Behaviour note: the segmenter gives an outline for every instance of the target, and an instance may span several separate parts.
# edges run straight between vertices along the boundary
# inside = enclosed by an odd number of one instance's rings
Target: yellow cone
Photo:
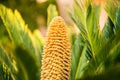
[[[41,71],[42,69],[41,74],[41,80],[69,80],[70,74],[70,68],[71,54],[70,50],[71,46],[70,48],[70,43],[67,32],[67,28],[65,24],[63,19],[60,17],[55,17],[50,24],[48,28],[48,32],[46,42],[44,47],[44,51],[42,57],[42,64]]]

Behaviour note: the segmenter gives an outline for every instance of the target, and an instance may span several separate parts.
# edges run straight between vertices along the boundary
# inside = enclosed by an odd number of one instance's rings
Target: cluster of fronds
[[[1,70],[0,73],[3,73],[7,75],[7,76],[1,78],[0,80],[33,80],[33,79],[38,80],[40,79],[40,59],[41,61],[40,55],[42,51],[42,48],[43,44],[42,39],[39,33],[40,32],[36,30],[34,34],[32,34],[30,30],[27,27],[27,26],[21,16],[19,12],[16,9],[13,13],[11,9],[4,7],[6,6],[0,5],[0,18],[1,18],[4,25],[5,26],[0,26],[0,27],[4,27],[7,29],[4,31],[8,34],[1,33],[3,36],[0,41],[0,65],[3,65],[3,63],[6,69],[4,69],[4,67],[0,66]],[[8,76],[8,78],[5,78],[7,77]],[[6,74],[10,74],[8,75]],[[38,35],[40,36],[37,36]]]
[[[114,70],[120,68],[120,57],[119,59],[120,53],[120,36],[119,38],[120,30],[120,21],[119,23],[120,17],[120,3],[117,1],[108,0],[106,3],[105,8],[106,12],[108,17],[107,22],[101,32],[100,28],[99,19],[101,10],[101,6],[100,5],[96,5],[91,2],[91,0],[82,0],[79,2],[75,1],[75,4],[72,11],[69,12],[72,19],[78,28],[79,28],[80,32],[76,39],[72,48],[72,64],[71,79],[73,80],[85,78],[85,79],[92,80],[113,80],[114,77],[115,80],[116,80],[120,79],[118,75],[115,75],[120,73],[120,70]],[[113,78],[107,77],[111,75],[113,72]],[[106,76],[106,77],[102,75],[105,74]],[[113,67],[114,65],[114,69]]]

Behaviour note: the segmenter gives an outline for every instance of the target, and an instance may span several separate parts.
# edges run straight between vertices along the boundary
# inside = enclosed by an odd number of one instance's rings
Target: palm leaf
[[[1,5],[0,6],[0,14],[4,24],[5,24],[5,26],[9,34],[9,35],[13,42],[14,41],[16,44],[21,45],[22,44],[26,46],[28,50],[30,50],[31,53],[36,53],[35,48],[35,46],[32,40],[33,40],[32,35],[28,28],[27,29],[27,25],[25,25],[25,23],[22,18],[20,14],[16,9],[14,13],[13,13],[11,9],[7,9],[5,6]]]
[[[99,16],[101,9],[100,5],[97,6],[93,4],[92,5],[90,0],[83,1],[85,0],[81,0],[80,3],[76,2],[72,11],[69,12],[70,15],[74,22],[80,30],[80,34],[82,37],[83,42],[84,40],[84,44],[85,50],[83,47],[82,51],[80,47],[84,46],[82,45],[80,45],[79,49],[76,49],[76,53],[73,48],[73,54],[72,58],[73,62],[73,68],[74,66],[75,70],[77,65],[77,70],[73,73],[76,74],[75,78],[72,79],[80,79],[88,75],[92,72],[93,75],[97,75],[100,74],[106,70],[104,69],[106,69],[112,65],[119,54],[120,52],[119,48],[120,46],[120,42],[119,44],[120,39],[118,35],[119,35],[120,31],[119,30],[119,15],[120,15],[119,11],[119,7],[115,5],[111,13],[111,10],[110,10],[112,6],[109,4],[112,4],[112,0],[111,3],[110,1],[106,8],[108,15],[108,20],[102,32],[99,29]],[[76,56],[75,58],[75,54],[80,55],[78,56],[80,57],[79,62],[74,63],[79,59]],[[80,43],[81,43],[81,41],[77,42]],[[77,44],[73,45],[76,46],[77,46]],[[117,3],[117,2],[118,1],[114,2]],[[79,53],[77,52],[78,50],[79,52]],[[80,49],[81,51],[79,51]]]
[[[82,40],[82,36],[80,35],[78,35],[76,39],[72,48],[72,60],[71,64],[72,62],[71,69],[71,80],[74,80],[75,78],[76,73],[77,69],[77,68],[81,54],[82,51],[84,47],[84,41]]]
[[[85,77],[81,79],[77,79],[80,80],[119,80],[120,78],[119,76],[120,72],[120,64],[114,66],[112,66],[106,70],[106,71],[102,73],[97,75],[93,75],[91,71],[90,75]]]
[[[21,47],[16,49],[18,50],[14,53],[13,51],[13,55],[17,64],[18,72],[16,72],[17,80],[34,80],[32,79],[39,80],[40,78],[40,59],[39,61],[40,57],[40,53],[39,55],[38,52],[39,50],[35,47],[37,47],[32,34],[25,23],[20,14],[16,9],[14,12],[14,14],[11,9],[9,9],[2,5],[0,5],[0,15],[7,30],[11,39],[16,45],[16,46],[20,46]],[[18,49],[20,49],[20,53],[19,51]]]

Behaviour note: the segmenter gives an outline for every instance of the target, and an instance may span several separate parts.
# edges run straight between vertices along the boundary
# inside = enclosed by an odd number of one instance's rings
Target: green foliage
[[[12,71],[14,70],[13,66],[14,67],[12,63],[12,59],[11,61],[8,55],[6,51],[5,53],[5,51],[0,45],[0,80],[5,80],[3,79],[8,80],[14,80],[14,77]]]
[[[100,32],[99,17],[101,9],[101,6],[99,5],[92,4],[90,0],[81,0],[80,3],[76,1],[75,2],[73,9],[74,10],[69,11],[69,13],[72,19],[76,25],[79,29],[80,30],[80,34],[76,36],[78,37],[75,42],[73,47],[72,48],[72,66],[71,71],[72,77],[71,75],[71,80],[80,80],[78,79],[86,80],[90,80],[88,79],[95,80],[105,80],[109,79],[109,73],[107,72],[111,72],[116,74],[120,74],[119,70],[117,73],[110,69],[111,70],[107,69],[114,65],[115,67],[119,62],[120,64],[120,58],[118,57],[120,54],[120,36],[119,38],[120,31],[119,24],[120,26],[119,19],[119,14],[120,16],[119,9],[120,9],[117,1],[108,0],[107,4],[106,5],[106,9],[108,16],[108,20],[103,30],[101,31]],[[118,75],[117,78],[116,79],[116,80],[120,79]],[[118,68],[115,68],[113,69],[117,71]],[[102,75],[105,74],[106,76],[106,77]],[[117,76],[114,76],[112,77],[116,77]],[[99,76],[98,77],[98,78],[95,77]],[[117,60],[117,64],[116,62]],[[94,75],[94,79],[93,77]]]
[[[27,28],[27,24],[26,26],[22,18],[17,10],[16,9],[14,13],[12,13],[12,12],[10,9],[6,9],[5,7],[1,5],[0,8],[1,8],[0,11],[1,14],[0,14],[4,24],[5,24],[7,30],[9,34],[11,39],[17,44],[20,45],[18,44],[26,45],[26,46],[30,51],[31,53],[35,53],[35,49],[33,44],[31,34],[29,30]]]
[[[10,38],[12,42],[13,43],[5,42],[8,43],[5,47],[4,44],[1,40],[1,43],[0,43],[3,48],[1,46],[0,50],[0,60],[2,64],[3,62],[10,73],[10,75],[9,75],[12,79],[12,80],[34,80],[32,79],[39,80],[40,78],[40,69],[41,59],[40,57],[42,50],[43,43],[37,43],[43,41],[42,38],[43,37],[39,38],[40,34],[37,34],[37,36],[33,35],[27,27],[27,26],[22,18],[20,14],[16,9],[14,12],[14,14],[11,9],[9,9],[2,5],[0,5],[0,15],[3,22],[5,26]],[[11,50],[7,49],[8,44],[12,45],[10,47],[12,48],[13,46],[13,50]],[[1,80],[6,80],[5,78]],[[12,51],[11,53],[8,51]],[[37,42],[34,41],[37,40]],[[2,67],[0,67],[0,68],[4,68]],[[7,79],[10,80],[11,80],[11,79]],[[6,73],[7,75],[7,72]]]
[[[17,80],[31,80],[36,79],[34,80],[38,80],[40,79],[39,75],[40,77],[40,72],[39,65],[40,67],[39,63],[41,63],[35,59],[36,57],[31,54],[30,53],[30,52],[25,51],[28,50],[20,47],[19,46],[16,50],[15,57],[16,55],[16,59],[15,59],[17,63],[18,71],[19,69],[17,76]]]
[[[108,0],[105,9],[107,13],[108,17],[107,21],[102,31],[100,30],[99,19],[100,14],[101,10],[101,5],[96,5],[91,3],[91,0],[80,0],[80,3],[75,0],[75,2],[72,10],[69,11],[70,16],[80,31],[79,35],[73,34],[69,34],[73,36],[72,37],[71,44],[72,44],[71,75],[71,80],[114,80],[112,79],[119,80],[120,78],[119,76],[120,72],[120,41],[120,36],[119,38],[120,30],[120,3],[116,1]],[[0,15],[2,22],[4,25],[0,24],[0,31],[3,30],[3,32],[0,32],[0,80],[40,80],[41,56],[41,54],[43,49],[44,41],[42,36],[39,31],[40,30],[36,30],[32,33],[27,26],[22,18],[20,14],[17,10],[13,11],[10,9],[2,5],[0,5]],[[54,17],[58,15],[56,8],[54,5],[50,5],[47,10],[48,12],[48,25],[51,20]]]
[[[47,19],[48,17],[47,21],[47,25],[49,25],[49,24],[53,17],[54,18],[56,16],[58,16],[58,13],[56,9],[56,6],[52,4],[50,4],[47,10],[47,17],[48,15]]]
[[[8,69],[4,64],[0,64],[0,80],[13,80],[15,79],[12,79],[11,74]]]
[[[21,16],[19,12],[16,9],[14,12],[10,9],[5,7],[4,5],[0,5],[0,16],[5,26],[1,26],[4,27],[5,27],[8,34],[8,36],[3,35],[3,33],[0,33],[1,37],[0,44],[0,65],[1,63],[0,70],[0,78],[3,80],[31,80],[35,79],[36,80],[40,80],[41,56],[41,55],[43,48],[44,43],[43,38],[39,30],[35,30],[33,34],[32,33],[28,28]],[[49,20],[53,18],[53,17],[58,15],[57,10],[56,12],[56,7],[54,5],[50,5],[49,9],[48,7],[48,12]],[[53,14],[51,16],[51,9]],[[3,64],[4,66],[5,64],[5,70],[4,68]],[[2,75],[5,75],[5,77],[3,76],[2,78]]]

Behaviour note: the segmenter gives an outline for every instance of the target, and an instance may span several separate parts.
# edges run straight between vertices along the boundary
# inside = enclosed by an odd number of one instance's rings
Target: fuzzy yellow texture
[[[41,80],[69,80],[70,74],[70,68],[71,54],[70,50],[71,46],[70,48],[70,43],[67,32],[67,28],[63,19],[59,16],[57,17],[55,17],[50,24],[48,28],[48,32],[46,42],[44,47],[44,51],[42,56],[42,60],[41,75]]]

